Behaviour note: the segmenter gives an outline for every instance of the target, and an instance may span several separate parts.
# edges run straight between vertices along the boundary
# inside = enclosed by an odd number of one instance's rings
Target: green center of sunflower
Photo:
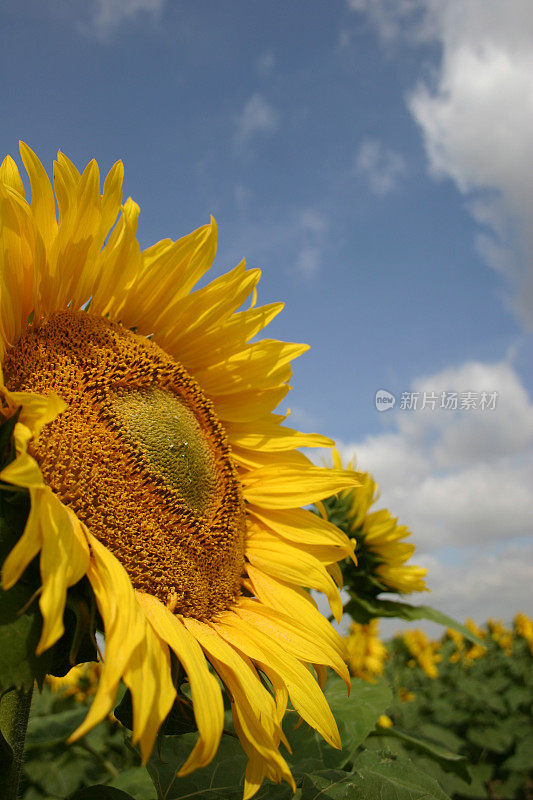
[[[240,485],[223,428],[211,403],[187,371],[152,342],[102,318],[81,312],[62,312],[50,316],[37,331],[29,330],[7,354],[3,368],[8,389],[45,394],[53,390],[67,402],[67,410],[45,428],[31,448],[48,485],[125,567],[136,589],[156,596],[175,612],[205,620],[233,605],[239,593],[243,564],[245,513]]]
[[[209,510],[212,499],[217,490],[216,460],[197,418],[181,397],[166,390],[155,387],[134,389],[126,387],[119,387],[109,394],[109,409],[123,427],[124,438],[143,455],[146,471],[170,487],[174,488],[187,504],[190,509],[200,515],[206,514]]]

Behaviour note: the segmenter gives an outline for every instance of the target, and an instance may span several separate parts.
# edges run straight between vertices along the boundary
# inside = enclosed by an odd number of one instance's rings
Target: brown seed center
[[[245,514],[240,486],[224,432],[209,401],[185,369],[152,342],[102,318],[82,312],[60,312],[49,317],[37,331],[29,330],[9,352],[3,365],[7,388],[44,394],[52,389],[67,402],[67,410],[44,429],[32,448],[47,483],[123,564],[136,589],[155,595],[175,611],[205,621],[234,603],[240,591],[244,546]]]

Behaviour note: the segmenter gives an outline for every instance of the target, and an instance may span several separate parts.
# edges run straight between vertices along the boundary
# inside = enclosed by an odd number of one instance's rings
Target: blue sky
[[[526,490],[533,462],[533,417],[531,365],[533,354],[533,242],[531,238],[531,150],[533,42],[533,10],[522,0],[444,0],[440,3],[403,0],[292,0],[284,4],[253,0],[182,2],[163,0],[19,1],[1,8],[3,96],[0,149],[17,156],[17,139],[23,138],[49,167],[59,147],[81,167],[94,155],[104,172],[119,157],[126,163],[126,191],[141,205],[140,238],[144,247],[166,236],[179,237],[215,216],[219,226],[218,273],[244,258],[264,271],[258,296],[263,303],[284,299],[287,308],[269,328],[269,336],[310,343],[312,348],[296,365],[290,404],[295,424],[334,436],[346,457],[355,451],[362,468],[373,469],[383,489],[383,501],[411,525],[422,557],[435,574],[435,599],[457,615],[483,613],[492,597],[491,613],[507,616],[530,599],[531,571],[526,571],[532,506]],[[498,412],[441,413],[377,412],[374,393],[382,387],[396,394],[436,386],[443,391],[499,391]],[[482,589],[454,602],[450,569],[462,586],[467,574]],[[505,601],[497,580],[505,561]],[[452,520],[445,516],[450,505],[463,507]],[[495,529],[487,533],[486,507]]]

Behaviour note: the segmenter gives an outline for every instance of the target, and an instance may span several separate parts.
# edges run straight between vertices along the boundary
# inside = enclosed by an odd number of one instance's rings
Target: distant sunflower
[[[372,682],[378,676],[383,675],[387,654],[387,649],[379,637],[379,623],[377,619],[373,619],[367,624],[360,624],[356,622],[352,622],[346,642],[347,652],[347,661],[352,675],[367,681]]]
[[[50,688],[53,692],[60,693],[67,697],[73,696],[76,701],[81,703],[86,702],[93,697],[96,693],[102,669],[101,663],[96,662],[88,662],[79,664],[71,668],[67,674],[61,677],[46,675],[46,681]]]
[[[378,487],[370,473],[356,472],[351,461],[346,469],[353,470],[359,482],[358,486],[348,488],[316,505],[324,517],[340,527],[348,536],[355,537],[354,541],[357,567],[351,562],[347,567],[359,593],[374,595],[383,591],[403,593],[419,592],[427,590],[424,577],[428,569],[406,563],[415,552],[415,545],[402,541],[412,534],[406,525],[400,525],[387,509],[370,512],[371,507],[379,497]],[[342,470],[342,462],[339,453],[333,450],[334,469]]]
[[[289,695],[295,710],[334,747],[341,747],[336,724],[320,688],[328,665],[349,682],[342,642],[301,586],[324,592],[337,619],[342,611],[335,562],[353,552],[352,544],[337,528],[301,507],[355,484],[353,472],[315,467],[295,448],[333,444],[323,437],[283,427],[284,417],[272,412],[288,392],[292,362],[307,346],[270,340],[249,343],[283,307],[280,303],[254,308],[259,271],[241,264],[194,292],[193,288],[210,268],[216,249],[215,221],[174,242],[167,238],[142,252],[135,236],[139,209],[130,198],[122,205],[123,165],[118,161],[109,172],[101,194],[98,165],[92,160],[82,174],[61,152],[54,164],[54,192],[41,162],[24,143],[20,153],[31,183],[31,205],[14,161],[8,156],[1,167],[0,339],[4,420],[21,411],[13,433],[17,457],[0,472],[0,480],[29,490],[31,509],[24,532],[4,563],[1,582],[5,591],[15,584],[31,561],[40,553],[42,632],[37,652],[41,654],[61,638],[67,589],[88,576],[105,629],[105,659],[98,689],[87,717],[71,738],[80,738],[111,711],[121,678],[131,691],[134,716],[133,735],[146,762],[158,730],[177,694],[171,678],[170,651],[174,652],[187,675],[199,734],[197,744],[179,771],[182,776],[212,760],[222,733],[224,712],[220,684],[207,665],[209,661],[230,695],[236,732],[248,757],[244,795],[251,798],[265,777],[295,785],[278,747],[285,739],[281,725]],[[238,310],[251,294],[251,307]]]
[[[409,666],[414,666],[416,662],[428,677],[434,679],[438,677],[438,669],[437,664],[441,662],[442,658],[441,654],[438,652],[440,648],[440,642],[430,641],[424,632],[419,629],[407,629],[403,635],[396,635],[402,639],[408,651],[413,658],[407,662]]]

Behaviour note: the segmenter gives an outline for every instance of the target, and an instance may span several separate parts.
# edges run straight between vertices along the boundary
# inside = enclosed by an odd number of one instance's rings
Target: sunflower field
[[[387,712],[389,723],[374,740],[375,747],[385,747],[396,757],[407,756],[419,767],[435,777],[445,792],[454,798],[500,798],[504,800],[530,798],[533,793],[533,622],[523,614],[516,614],[513,629],[506,629],[500,621],[490,620],[478,630],[484,645],[472,645],[451,629],[438,641],[430,641],[421,630],[398,636],[388,642],[385,673],[393,692],[393,701]]]

